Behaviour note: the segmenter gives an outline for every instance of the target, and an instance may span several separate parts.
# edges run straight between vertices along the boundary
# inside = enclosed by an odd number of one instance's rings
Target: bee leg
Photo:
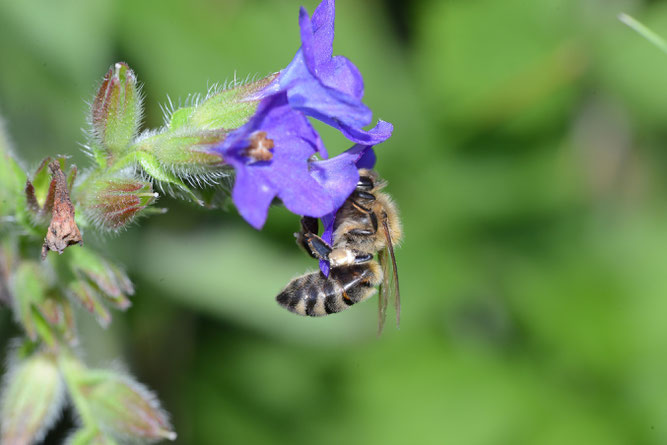
[[[374,185],[373,180],[368,176],[360,176],[359,180],[356,187],[356,190],[361,191],[369,191],[373,189]]]
[[[297,244],[301,247],[312,257],[316,259],[320,259],[319,258],[310,246],[309,239],[313,234],[315,237],[319,230],[319,224],[317,218],[307,217],[301,217],[301,231],[294,233],[296,240]]]
[[[372,229],[359,229],[361,228],[349,230],[348,233],[349,234],[357,236],[370,236],[376,234],[378,229],[378,221],[375,212],[370,212],[368,215],[371,223]]]
[[[332,247],[321,238],[319,236],[312,233],[309,233],[304,235],[305,242],[308,247],[307,251],[315,258],[321,260],[329,260],[329,255],[332,251]]]
[[[360,252],[355,252],[355,256],[354,263],[356,264],[360,264],[369,262],[373,260],[373,254]]]
[[[302,229],[301,228],[302,233],[312,233],[317,234],[319,231],[319,223],[317,218],[303,216],[300,221]]]

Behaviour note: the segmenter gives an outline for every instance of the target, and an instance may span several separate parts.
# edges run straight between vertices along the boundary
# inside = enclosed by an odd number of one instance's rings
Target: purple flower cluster
[[[373,166],[375,159],[372,147],[390,137],[394,126],[381,120],[370,131],[362,128],[372,123],[372,111],[362,103],[364,89],[363,79],[357,68],[346,57],[332,55],[335,13],[335,0],[323,0],[310,18],[305,8],[301,8],[299,18],[302,44],[292,61],[264,91],[257,112],[246,124],[231,132],[215,150],[235,169],[236,175],[232,198],[241,215],[255,228],[260,229],[265,222],[270,204],[276,196],[294,214],[322,218],[325,228],[325,237],[330,237],[335,213],[354,189],[359,177],[358,168]],[[318,134],[307,120],[308,115],[337,129],[356,145],[339,155],[330,159]]]

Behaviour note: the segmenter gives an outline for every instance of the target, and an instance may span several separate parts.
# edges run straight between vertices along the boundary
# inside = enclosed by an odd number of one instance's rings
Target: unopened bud
[[[97,253],[84,248],[74,250],[70,258],[70,266],[75,274],[95,286],[96,290],[114,306],[118,309],[124,310],[128,308],[131,304],[127,296],[133,294],[134,290],[131,282],[127,276],[122,270],[100,257]],[[91,303],[87,297],[83,300],[90,311]]]
[[[87,190],[83,191],[84,196],[81,197],[81,206],[88,219],[100,228],[108,230],[116,231],[126,226],[133,221],[136,216],[156,199],[158,194],[153,192],[151,183],[138,178],[111,178],[107,177],[100,179],[89,186]]]
[[[105,76],[103,81],[92,103],[92,121],[93,133],[100,145],[112,156],[122,154],[135,136],[139,127],[142,113],[142,101],[141,96],[135,75],[126,63],[121,62],[113,65]]]
[[[1,429],[0,442],[4,445],[19,445],[40,442],[48,430],[57,418],[64,401],[64,386],[55,362],[48,354],[39,352],[22,359],[16,357],[10,361],[10,368],[6,377],[1,399],[0,412]]]
[[[157,440],[162,439],[174,440],[177,436],[173,431],[166,414],[161,408],[156,396],[143,386],[128,376],[109,371],[101,371],[89,370],[90,378],[84,376],[80,381],[79,390],[84,393],[92,415],[99,423],[102,430],[111,432],[115,436],[131,439]]]
[[[99,324],[105,328],[111,323],[111,314],[101,301],[99,294],[95,291],[91,285],[84,281],[75,281],[68,286],[68,290],[71,297],[78,302],[87,310],[91,313],[94,314]]]
[[[279,75],[275,73],[256,81],[246,83],[222,90],[210,95],[198,106],[194,110],[187,121],[192,128],[201,129],[223,129],[230,130],[238,128],[247,122],[255,112],[261,99],[265,97],[263,93]]]

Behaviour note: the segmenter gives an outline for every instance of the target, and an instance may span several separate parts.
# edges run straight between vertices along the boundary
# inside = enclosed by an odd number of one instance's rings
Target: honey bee
[[[393,294],[398,325],[400,318],[400,294],[394,248],[402,239],[402,229],[396,205],[388,194],[380,192],[387,184],[372,170],[361,169],[357,186],[335,215],[333,241],[331,246],[318,236],[318,219],[305,217],[301,221],[301,231],[295,234],[297,241],[314,259],[329,260],[330,272],[328,278],[320,271],[305,274],[292,280],[276,298],[279,304],[291,312],[308,316],[322,316],[341,311],[374,295],[379,285],[379,333],[383,328],[388,301]],[[374,260],[377,253],[378,261]]]

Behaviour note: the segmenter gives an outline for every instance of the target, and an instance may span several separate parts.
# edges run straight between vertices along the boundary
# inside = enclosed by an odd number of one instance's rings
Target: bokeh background
[[[119,360],[158,394],[173,420],[181,444],[259,443],[322,444],[667,444],[667,115],[667,56],[617,21],[619,11],[630,13],[667,37],[667,2],[606,0],[369,0],[338,0],[335,53],[348,56],[366,76],[366,101],[378,117],[395,123],[395,135],[378,149],[378,166],[402,212],[406,240],[397,253],[404,302],[400,330],[389,323],[378,339],[375,300],[325,319],[307,319],[285,312],[273,298],[291,278],[316,265],[293,244],[298,217],[274,207],[263,232],[252,230],[233,209],[208,211],[165,197],[158,202],[171,211],[145,220],[120,236],[104,237],[88,234],[86,240],[126,266],[137,286],[133,307],[104,332],[87,316],[80,317],[82,347],[90,363],[104,366]],[[114,61],[126,60],[145,84],[147,129],[162,125],[161,102],[182,100],[216,82],[279,70],[290,61],[299,44],[297,16],[301,3],[312,13],[317,1],[203,0],[104,1],[0,1],[0,109],[19,155],[33,166],[44,156],[67,152],[80,167],[89,162],[79,152],[87,105],[100,78]],[[319,126],[331,153],[341,152],[349,144],[334,132]],[[17,332],[6,311],[0,312],[0,335],[4,342]],[[72,421],[69,413],[46,443],[59,443]]]

